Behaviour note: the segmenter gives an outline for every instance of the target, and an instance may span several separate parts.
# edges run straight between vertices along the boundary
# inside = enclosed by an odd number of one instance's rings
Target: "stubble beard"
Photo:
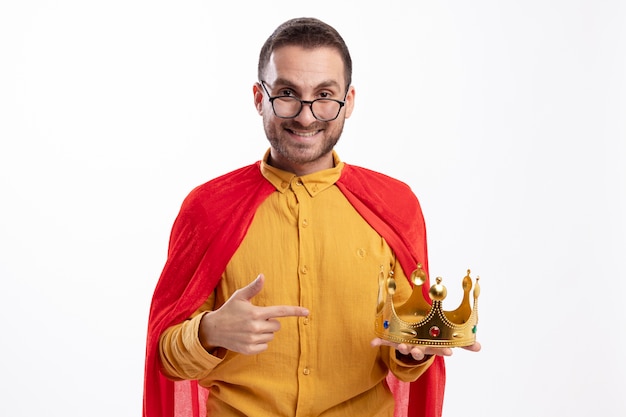
[[[265,133],[272,148],[286,160],[292,163],[299,164],[305,164],[314,162],[333,151],[341,136],[344,124],[344,120],[337,119],[334,124],[333,129],[329,136],[324,136],[321,142],[317,142],[313,144],[301,143],[294,143],[286,136],[289,134],[286,130],[309,130],[324,129],[320,134],[326,135],[329,131],[327,122],[319,122],[306,128],[292,120],[285,121],[277,127],[269,121],[264,122]]]

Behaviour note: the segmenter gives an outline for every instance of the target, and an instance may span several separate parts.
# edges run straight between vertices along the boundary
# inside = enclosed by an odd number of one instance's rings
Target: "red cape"
[[[276,189],[261,174],[260,161],[212,180],[194,189],[184,201],[172,229],[167,260],[153,295],[148,325],[144,382],[143,417],[204,417],[207,390],[198,386],[197,381],[172,382],[161,373],[158,352],[159,337],[165,329],[188,318],[209,296],[217,284],[227,264],[245,236],[258,206]],[[360,214],[388,243],[395,253],[406,275],[410,275],[419,261],[428,272],[425,226],[418,200],[406,184],[376,172],[345,164],[341,176],[336,185]],[[441,417],[445,381],[445,368],[443,358],[436,357],[435,362],[418,380],[410,384],[401,383],[390,375],[388,381],[396,399],[396,417]],[[427,291],[429,284],[422,287]]]

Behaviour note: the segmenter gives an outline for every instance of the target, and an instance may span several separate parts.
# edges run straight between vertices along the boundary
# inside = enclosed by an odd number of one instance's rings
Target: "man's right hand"
[[[273,306],[261,307],[253,305],[250,300],[263,289],[265,276],[261,274],[248,285],[235,291],[232,295],[219,309],[204,314],[201,320],[199,330],[199,338],[203,347],[208,351],[218,347],[222,347],[235,352],[248,355],[261,353],[268,348],[268,343],[273,339],[274,335],[280,328],[280,324],[277,318],[284,317],[305,317],[309,315],[308,309],[297,306]]]

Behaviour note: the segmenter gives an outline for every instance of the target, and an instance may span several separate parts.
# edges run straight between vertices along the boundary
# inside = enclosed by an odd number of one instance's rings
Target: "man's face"
[[[323,122],[314,117],[309,106],[305,104],[299,115],[291,119],[278,118],[273,111],[267,95],[259,84],[254,86],[255,104],[259,113],[263,118],[264,129],[271,146],[271,165],[301,175],[332,167],[332,151],[342,132],[345,119],[350,116],[354,103],[354,89],[351,87],[347,95],[344,73],[344,65],[339,52],[332,48],[324,47],[312,49],[305,49],[298,46],[285,46],[274,51],[264,72],[263,80],[271,96],[292,95],[303,100],[311,101],[320,98],[345,99],[346,103],[335,120]]]

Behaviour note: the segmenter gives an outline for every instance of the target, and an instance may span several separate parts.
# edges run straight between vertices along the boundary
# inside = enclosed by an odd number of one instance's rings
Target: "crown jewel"
[[[375,322],[375,331],[378,336],[391,342],[441,347],[454,347],[469,346],[475,342],[478,318],[478,307],[477,303],[480,291],[479,277],[476,277],[473,294],[473,310],[470,304],[470,292],[473,285],[469,269],[462,281],[463,297],[461,304],[457,309],[450,311],[444,311],[441,304],[448,294],[445,286],[441,284],[442,278],[438,277],[428,292],[432,305],[423,296],[422,286],[427,282],[427,276],[420,263],[416,270],[411,275],[411,280],[414,285],[412,293],[408,300],[403,304],[398,306],[394,305],[393,298],[397,287],[391,270],[386,279],[382,266],[379,276],[379,282],[378,303]]]

